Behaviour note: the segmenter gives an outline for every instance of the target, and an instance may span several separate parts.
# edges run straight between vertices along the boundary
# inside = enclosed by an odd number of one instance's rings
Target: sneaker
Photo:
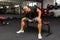
[[[20,30],[19,31],[15,32],[19,34],[20,33],[24,33],[24,31]]]
[[[42,38],[41,34],[38,34],[38,39],[42,39]]]
[[[7,24],[9,24],[8,22]]]

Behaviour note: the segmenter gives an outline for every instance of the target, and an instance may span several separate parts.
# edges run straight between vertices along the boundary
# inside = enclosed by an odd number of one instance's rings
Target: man
[[[25,17],[22,18],[21,23],[21,29],[15,33],[24,33],[24,27],[26,20],[30,22],[34,21],[34,20],[38,22],[38,39],[42,39],[41,33],[42,25],[41,21],[42,23],[41,18],[41,14],[42,14],[40,9],[37,7],[36,6],[32,7],[24,6],[23,8],[25,15],[26,13]]]

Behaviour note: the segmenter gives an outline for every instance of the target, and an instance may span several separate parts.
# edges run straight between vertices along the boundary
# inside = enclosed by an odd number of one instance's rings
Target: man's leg
[[[42,27],[42,23],[41,19],[36,18],[36,19],[38,23],[38,39],[42,39],[41,33]]]
[[[24,33],[24,29],[26,18],[24,18],[26,17],[22,18],[21,23],[21,29],[15,33]]]

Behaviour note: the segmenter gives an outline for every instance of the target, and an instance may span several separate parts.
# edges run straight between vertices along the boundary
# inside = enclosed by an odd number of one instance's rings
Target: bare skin
[[[41,10],[37,8],[37,10],[36,10],[38,14],[38,18],[37,16],[36,20],[38,23],[38,35],[40,33],[41,34],[42,25],[41,21],[42,23],[41,16]],[[23,32],[26,20],[26,17],[24,17],[23,19],[22,17],[21,24],[21,29],[19,30],[22,30]],[[24,11],[27,13],[31,11],[26,5],[24,8],[23,6]],[[32,22],[32,20],[30,19],[27,21]]]

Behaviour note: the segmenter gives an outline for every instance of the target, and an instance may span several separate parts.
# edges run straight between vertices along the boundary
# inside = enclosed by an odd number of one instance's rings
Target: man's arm
[[[38,17],[40,18],[42,13],[41,14],[41,10],[37,8]]]

